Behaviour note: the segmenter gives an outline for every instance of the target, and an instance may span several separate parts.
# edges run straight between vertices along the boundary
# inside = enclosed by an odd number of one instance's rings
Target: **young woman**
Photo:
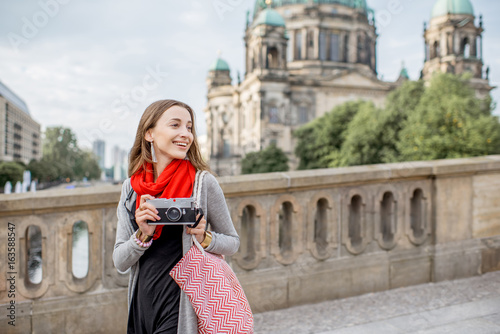
[[[187,297],[169,275],[170,271],[191,247],[191,234],[195,237],[208,252],[225,255],[233,255],[239,247],[239,238],[235,230],[221,188],[213,175],[207,173],[203,180],[200,201],[204,216],[196,228],[190,228],[179,225],[148,225],[147,221],[159,220],[158,212],[154,206],[145,200],[156,198],[187,198],[192,196],[196,170],[210,170],[201,157],[195,131],[193,110],[186,104],[173,100],[161,100],[150,105],[143,114],[138,127],[134,144],[130,154],[129,177],[123,184],[121,197],[117,210],[118,220],[113,260],[116,267],[120,272],[124,272],[130,268],[128,295],[129,311],[127,333],[198,333],[197,318]],[[211,232],[207,231],[207,224],[211,226]]]

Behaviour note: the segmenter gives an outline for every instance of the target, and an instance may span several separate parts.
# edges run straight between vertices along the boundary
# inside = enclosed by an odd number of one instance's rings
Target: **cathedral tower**
[[[478,25],[475,24],[475,17],[472,5],[470,0],[438,0],[433,7],[429,27],[424,27],[425,51],[425,61],[422,73],[423,78],[427,80],[431,78],[433,73],[440,72],[458,74],[470,73],[472,77],[471,82],[479,96],[485,96],[493,88],[489,86],[487,75],[483,74],[482,36],[483,28],[482,16],[480,16]]]

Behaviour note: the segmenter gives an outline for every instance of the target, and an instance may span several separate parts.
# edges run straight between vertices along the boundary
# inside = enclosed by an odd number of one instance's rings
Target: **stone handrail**
[[[237,274],[255,313],[259,312],[421,283],[466,277],[500,268],[500,155],[475,158],[401,163],[227,177],[219,178],[235,225],[241,237],[240,251],[228,260]],[[92,188],[46,190],[35,193],[0,195],[0,243],[8,245],[9,231],[17,236],[13,245],[15,260],[10,262],[8,247],[0,247],[0,271],[7,279],[0,279],[0,316],[6,324],[12,311],[7,308],[14,299],[16,327],[6,326],[12,333],[39,332],[121,332],[125,331],[127,312],[126,289],[128,281],[127,274],[118,274],[111,260],[116,230],[116,207],[120,194],[121,186],[104,186]],[[80,221],[87,223],[89,242],[89,267],[86,277],[76,278],[72,271],[72,233],[74,224]],[[41,232],[42,281],[33,285],[27,277],[28,237],[27,232],[30,226],[36,226]]]

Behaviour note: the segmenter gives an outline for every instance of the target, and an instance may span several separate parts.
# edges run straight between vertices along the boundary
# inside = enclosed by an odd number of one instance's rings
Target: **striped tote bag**
[[[235,333],[241,334],[248,333],[253,333],[253,316],[248,301],[236,276],[222,256],[206,252],[198,242],[193,235],[192,239],[194,244],[169,273],[188,297],[198,318],[198,332],[204,334]]]

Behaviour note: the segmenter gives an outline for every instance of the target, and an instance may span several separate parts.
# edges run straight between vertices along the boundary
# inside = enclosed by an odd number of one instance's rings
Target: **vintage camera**
[[[148,200],[147,201],[155,206],[161,219],[157,221],[148,221],[148,225],[187,225],[190,227],[196,227],[201,219],[203,215],[201,208],[196,208],[195,203],[193,198],[173,198],[169,199],[159,198],[158,199]],[[196,215],[201,214],[197,222]]]

